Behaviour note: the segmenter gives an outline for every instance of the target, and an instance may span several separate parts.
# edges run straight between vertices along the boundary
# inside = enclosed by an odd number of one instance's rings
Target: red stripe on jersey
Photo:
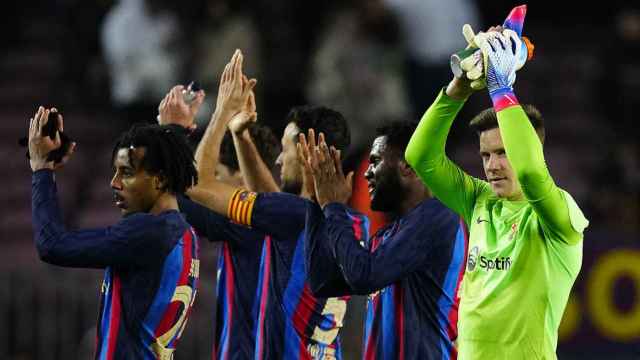
[[[379,321],[374,322],[370,331],[369,336],[367,340],[367,344],[365,344],[365,352],[363,356],[364,360],[375,360],[376,356],[377,339],[378,327]],[[379,305],[380,293],[371,300],[371,309],[373,314],[375,314]]]
[[[304,335],[309,324],[310,319],[318,303],[317,299],[313,295],[306,281],[299,301],[293,316],[293,324],[298,334]],[[302,360],[305,359],[312,359],[307,349],[308,344],[303,337],[299,335],[301,337],[299,353],[298,359]]]
[[[398,350],[398,358],[396,359],[403,360],[404,358],[404,341],[405,343],[404,334],[404,312],[403,303],[404,297],[403,288],[400,286],[393,286],[394,293],[394,297],[396,322],[396,327],[398,343],[397,342]]]
[[[115,350],[119,329],[120,316],[121,310],[120,293],[121,285],[119,276],[114,273],[113,280],[113,287],[111,297],[111,301],[109,325],[108,342],[106,359],[110,360],[114,358]]]
[[[264,348],[264,331],[263,333],[265,319],[269,284],[270,274],[270,266],[271,244],[271,237],[266,235],[265,242],[265,255],[262,282],[262,287],[260,296],[261,300],[259,314],[259,319],[257,340],[258,342],[257,346],[258,350],[257,358],[260,360],[263,358]]]
[[[362,220],[361,218],[357,216],[353,216],[352,218],[353,222],[352,226],[354,231],[355,238],[361,242],[362,238],[363,234],[361,224],[362,226]]]
[[[188,228],[183,235],[184,242],[183,247],[183,254],[182,258],[183,262],[180,276],[176,285],[176,287],[188,284],[188,279],[192,261],[192,236],[190,231]],[[167,332],[174,324],[177,318],[177,314],[182,305],[182,303],[178,301],[170,303],[165,312],[165,313],[155,331],[155,336],[157,337]],[[183,309],[183,311],[188,311],[188,307],[187,309]]]
[[[227,323],[228,328],[227,333],[229,334],[226,339],[227,343],[226,350],[222,355],[225,360],[229,358],[229,348],[228,344],[231,332],[233,331],[232,327],[233,321],[234,288],[234,278],[233,265],[230,252],[231,251],[228,242],[224,242],[224,252],[223,250],[225,264],[227,275],[225,282],[226,296],[229,301],[227,305]]]
[[[449,338],[453,341],[457,338],[458,334],[457,324],[458,318],[458,311],[460,300],[459,291],[462,280],[465,272],[468,253],[468,231],[464,222],[461,218],[459,222],[461,228],[463,232],[464,240],[464,254],[463,261],[460,268],[457,281],[456,286],[454,293],[454,302],[452,305],[448,315],[449,322],[448,333]]]

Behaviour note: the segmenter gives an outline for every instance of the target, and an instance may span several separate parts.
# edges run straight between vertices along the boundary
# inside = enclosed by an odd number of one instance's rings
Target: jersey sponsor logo
[[[474,271],[478,264],[480,268],[486,270],[509,270],[512,264],[512,261],[510,257],[499,257],[492,259],[480,254],[480,250],[478,246],[475,246],[469,250],[467,262],[467,271],[469,272]]]
[[[503,257],[492,259],[487,258],[484,256],[480,256],[480,267],[486,270],[508,270],[511,266],[512,262],[510,257]]]

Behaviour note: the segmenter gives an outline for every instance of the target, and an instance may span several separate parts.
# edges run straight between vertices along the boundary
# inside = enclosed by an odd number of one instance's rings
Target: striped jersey
[[[270,238],[262,233],[234,223],[227,218],[214,212],[209,209],[183,197],[178,197],[180,211],[185,215],[187,220],[196,230],[198,234],[214,242],[221,242],[218,258],[216,290],[217,299],[212,358],[221,360],[240,359],[249,359],[253,357],[255,349],[256,322],[259,298],[257,293],[261,260],[269,255],[262,252],[270,247],[262,244],[270,242]]]
[[[146,213],[138,213],[127,216],[113,226],[87,230],[65,231],[57,200],[56,189],[51,170],[39,170],[32,175],[32,214],[36,246],[42,260],[60,266],[88,268],[105,268],[105,274],[102,289],[95,358],[100,360],[123,359],[171,359],[183,330],[196,294],[199,272],[198,239],[193,230],[177,210],[169,210],[156,215]]]
[[[459,217],[434,198],[424,201],[408,213],[381,229],[366,242],[360,243],[353,228],[349,208],[339,203],[328,204],[322,212],[318,206],[307,218],[307,243],[326,243],[333,255],[332,259],[341,270],[343,278],[313,285],[318,292],[328,295],[358,294],[368,295],[363,344],[363,359],[456,359],[455,342],[457,334],[458,291],[464,270],[467,245],[467,231]]]
[[[271,235],[271,241],[265,243],[260,267],[258,289],[260,301],[258,308],[255,359],[341,359],[339,333],[346,310],[348,297],[317,297],[313,295],[308,280],[305,265],[305,252],[304,235],[306,208],[309,201],[294,195],[283,193],[257,193],[239,190],[234,195],[229,205],[229,217],[235,221]]]

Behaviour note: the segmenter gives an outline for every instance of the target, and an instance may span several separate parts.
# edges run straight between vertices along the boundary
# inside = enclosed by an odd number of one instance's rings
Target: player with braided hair
[[[61,146],[59,134],[55,139],[41,134],[50,114],[56,110],[40,107],[30,122],[28,146],[32,171],[32,217],[36,247],[42,260],[55,265],[70,267],[105,269],[97,336],[96,359],[171,359],[183,330],[195,297],[199,274],[198,239],[194,231],[179,212],[176,196],[198,182],[192,153],[185,139],[169,127],[156,125],[136,126],[124,133],[116,143],[112,155],[113,177],[111,181],[115,205],[121,209],[124,218],[114,225],[101,228],[71,231],[65,228],[58,204],[56,184],[52,174],[68,161],[75,148],[74,143],[60,164],[54,165],[53,161],[48,161],[48,154]],[[59,133],[63,130],[62,118],[59,114]]]

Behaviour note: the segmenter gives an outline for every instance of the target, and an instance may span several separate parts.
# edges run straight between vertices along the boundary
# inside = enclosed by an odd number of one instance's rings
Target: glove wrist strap
[[[493,105],[495,112],[497,112],[509,107],[519,105],[519,103],[511,87],[506,88],[502,88],[490,91],[490,95]]]

